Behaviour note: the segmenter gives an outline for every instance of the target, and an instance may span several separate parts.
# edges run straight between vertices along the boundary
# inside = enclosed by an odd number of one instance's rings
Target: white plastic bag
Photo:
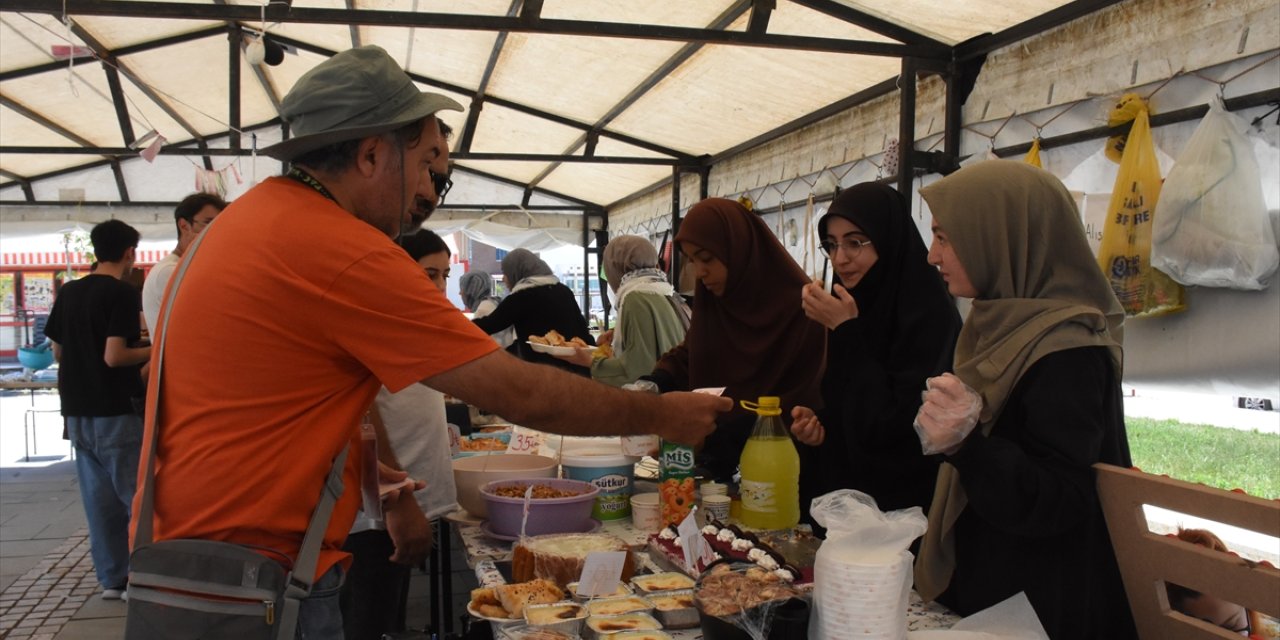
[[[856,490],[843,489],[814,498],[810,510],[816,521],[828,530],[826,539],[818,551],[815,561],[813,611],[809,629],[809,640],[838,640],[869,637],[886,638],[906,638],[907,608],[912,582],[913,555],[906,549],[927,529],[927,519],[919,507],[882,513],[872,497]]]
[[[1151,264],[1181,284],[1252,290],[1264,290],[1280,262],[1280,255],[1264,201],[1258,165],[1250,142],[1243,133],[1248,124],[1224,110],[1220,98],[1214,98],[1208,112],[1178,157],[1167,177],[1155,212]]]

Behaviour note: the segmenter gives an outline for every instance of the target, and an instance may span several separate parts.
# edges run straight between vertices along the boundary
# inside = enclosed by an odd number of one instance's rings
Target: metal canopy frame
[[[972,84],[972,67],[980,66],[989,51],[1057,27],[1121,0],[1078,0],[1004,30],[952,46],[834,0],[785,0],[893,39],[898,43],[773,34],[768,32],[769,19],[779,0],[739,0],[704,28],[550,19],[541,17],[542,0],[512,0],[506,15],[470,15],[355,9],[353,0],[345,0],[346,9],[301,8],[274,1],[266,9],[267,20],[297,23],[349,25],[353,47],[360,44],[357,25],[396,26],[499,32],[479,86],[472,89],[411,72],[411,78],[420,83],[471,97],[471,108],[454,159],[549,162],[550,166],[526,184],[461,166],[459,170],[524,188],[524,206],[535,192],[573,203],[584,211],[603,211],[610,203],[585,202],[537,186],[561,163],[671,165],[673,175],[635,193],[629,199],[674,182],[673,191],[678,194],[678,177],[687,171],[701,174],[704,197],[709,167],[728,157],[769,142],[839,112],[897,90],[902,92],[899,140],[914,140],[915,80],[922,73],[939,73],[948,81],[944,153],[953,159],[958,150],[960,109]],[[903,60],[901,74],[712,156],[697,157],[608,129],[611,122],[705,45],[715,44],[898,57]],[[595,122],[582,122],[485,93],[508,32],[678,41],[687,43]],[[277,118],[240,127],[238,76],[245,40],[241,23],[252,26],[263,17],[257,5],[200,4],[139,0],[6,0],[4,11],[67,15],[219,20],[224,24],[110,50],[72,20],[72,31],[94,51],[94,56],[76,58],[76,62],[103,61],[125,144],[135,140],[118,77],[122,75],[192,136],[191,140],[163,147],[160,154],[201,156],[207,169],[213,156],[250,155],[252,151],[241,148],[240,134],[232,130],[216,136],[201,136],[166,100],[137,80],[122,58],[134,53],[215,36],[228,37],[229,72],[235,76],[230,85],[230,125],[245,132],[276,125],[288,130],[278,117],[280,96],[260,69],[253,67],[259,82],[277,110]],[[581,131],[581,135],[560,154],[480,153],[470,152],[478,116],[485,104],[494,104]],[[118,204],[134,204],[125,192],[120,160],[137,154],[132,148],[97,147],[2,94],[0,102],[63,136],[78,146],[0,146],[0,153],[102,155],[104,160],[30,177],[4,171],[0,188],[20,185],[26,201],[5,201],[0,204],[57,205],[62,203],[35,201],[31,182],[105,165],[113,166],[122,193]],[[902,156],[898,188],[907,190],[918,167],[946,167],[948,161],[912,150]],[[665,157],[599,156],[594,151],[602,135]],[[0,73],[0,81],[66,68],[66,62],[52,62]],[[269,37],[281,44],[327,57],[338,52],[274,33]],[[209,149],[208,138],[228,137],[229,149]],[[727,31],[728,26],[750,12],[746,31]],[[679,197],[673,198],[673,229],[678,226]],[[511,204],[469,205],[465,208],[505,209]],[[967,89],[956,77],[970,77]]]

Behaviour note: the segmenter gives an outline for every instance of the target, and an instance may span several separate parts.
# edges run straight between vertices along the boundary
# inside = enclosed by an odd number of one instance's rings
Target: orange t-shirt
[[[395,391],[494,351],[498,345],[463,316],[398,245],[311,188],[286,178],[271,178],[232,203],[206,233],[174,301],[166,339],[154,508],[154,539],[198,538],[229,541],[260,548],[288,564],[295,558],[333,459],[349,441],[352,446],[344,472],[345,488],[327,527],[316,577],[347,556],[340,549],[360,505],[358,425],[381,384]],[[144,440],[144,456],[155,428],[149,415]],[[138,514],[142,491],[138,490],[133,509]],[[149,393],[157,393],[153,370]]]

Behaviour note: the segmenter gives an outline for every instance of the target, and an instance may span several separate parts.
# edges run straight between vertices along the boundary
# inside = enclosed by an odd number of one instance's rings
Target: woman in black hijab
[[[962,321],[937,270],[927,262],[927,250],[912,220],[907,202],[896,190],[878,183],[861,183],[841,192],[819,222],[819,239],[837,277],[830,293],[814,282],[804,288],[801,304],[807,316],[829,328],[826,371],[822,383],[823,409],[816,415],[825,429],[808,438],[802,436],[807,416],[797,416],[797,434],[802,441],[819,445],[802,447],[801,503],[807,505],[812,498],[837,489],[854,488],[874,497],[882,511],[920,505],[927,511],[935,486],[939,456],[924,456],[912,423],[920,406],[926,378],[951,370],[951,356]]]

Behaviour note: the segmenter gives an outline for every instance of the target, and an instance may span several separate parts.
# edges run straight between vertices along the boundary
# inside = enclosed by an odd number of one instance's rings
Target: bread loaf
[[[562,588],[579,580],[586,557],[589,553],[604,551],[628,551],[621,580],[626,583],[635,572],[635,562],[625,542],[613,535],[593,533],[589,534],[552,534],[526,538],[517,543],[513,550],[512,569],[513,580],[519,582],[542,578],[553,581]]]

